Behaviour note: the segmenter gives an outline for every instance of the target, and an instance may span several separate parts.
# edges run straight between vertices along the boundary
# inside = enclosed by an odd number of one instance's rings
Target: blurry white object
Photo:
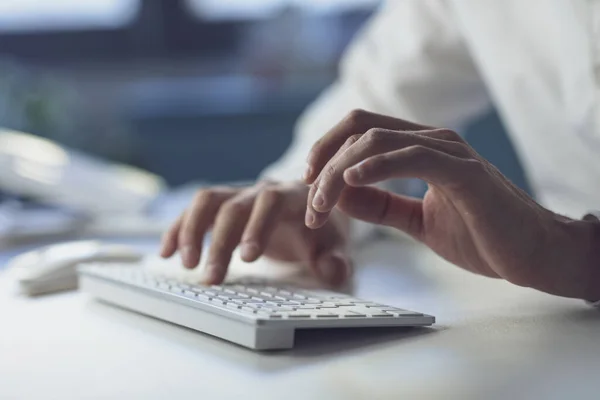
[[[52,141],[21,132],[0,129],[0,190],[35,198],[42,202],[66,207],[93,215],[108,213],[132,213],[141,212],[165,187],[163,180],[156,175],[130,166],[106,162],[65,148]]]
[[[4,248],[13,244],[34,239],[39,239],[67,235],[76,232],[82,225],[84,221],[80,216],[74,213],[70,213],[63,210],[42,208],[38,209],[26,209],[21,202],[14,200],[8,200],[0,204],[0,248]]]
[[[59,29],[59,30],[74,29],[114,28],[128,24],[134,19],[139,8],[139,0],[88,0],[84,1],[74,0],[55,0],[51,2],[38,0],[21,0],[17,1],[0,1],[0,31],[33,31]]]
[[[142,259],[143,254],[130,246],[103,243],[95,241],[80,241],[52,245],[36,249],[19,255],[8,262],[8,273],[19,286],[22,293],[31,296],[63,290],[75,289],[77,285],[76,265],[80,263],[100,261],[133,263]]]
[[[317,12],[340,12],[359,8],[374,7],[382,0],[252,0],[230,0],[226,1],[218,0],[188,0],[187,4],[191,12],[203,20],[246,20],[252,18],[265,18],[270,17],[286,7],[295,7],[302,11]]]

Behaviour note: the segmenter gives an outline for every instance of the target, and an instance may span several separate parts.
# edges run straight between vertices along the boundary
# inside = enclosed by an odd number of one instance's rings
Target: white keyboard
[[[284,286],[271,286],[267,283],[247,280],[240,282],[211,286],[193,285],[148,273],[140,266],[96,263],[84,265],[79,268],[79,282],[82,290],[101,300],[224,339],[256,350],[293,348],[295,329],[326,328],[347,328],[393,326],[425,326],[433,324],[436,320],[433,316],[376,303],[333,292],[317,290],[308,290]]]

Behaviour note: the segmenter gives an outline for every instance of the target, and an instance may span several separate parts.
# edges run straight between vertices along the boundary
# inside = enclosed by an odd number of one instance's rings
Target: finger
[[[372,184],[392,178],[418,178],[433,184],[443,186],[451,185],[468,186],[472,183],[473,172],[483,169],[483,164],[475,159],[463,159],[425,146],[417,145],[383,154],[373,156],[346,170],[344,174],[344,179],[347,184],[354,186],[362,186]]]
[[[305,220],[305,223],[307,227],[315,229],[323,225],[327,221],[329,213],[322,213],[316,210],[313,204],[315,195],[319,186],[320,176],[311,186],[307,198],[307,208]],[[350,136],[337,152],[334,158],[340,154],[342,154],[350,147],[360,139],[362,135],[356,135]]]
[[[232,256],[233,252],[240,242],[241,237],[250,216],[254,196],[246,195],[232,198],[224,204],[219,211],[213,228],[206,273],[207,275],[206,281],[210,284],[217,284],[222,282],[224,278]]]
[[[185,214],[181,214],[165,233],[162,238],[161,243],[161,248],[160,253],[161,257],[165,258],[169,258],[174,254],[177,249],[177,239],[182,222],[184,215]]]
[[[274,189],[264,189],[258,196],[255,202],[247,225],[242,236],[241,256],[244,261],[251,262],[259,258],[264,252],[271,235],[274,230],[280,216],[284,200],[284,194]]]
[[[320,255],[312,265],[315,272],[322,282],[324,282],[334,288],[340,287],[350,279],[353,270],[351,261],[344,251],[335,250]]]
[[[183,265],[188,268],[193,268],[198,265],[201,255],[203,244],[203,240],[206,232],[212,224],[219,208],[226,199],[232,196],[235,191],[225,190],[208,189],[199,191],[184,217],[179,231],[178,244]]]
[[[351,217],[374,224],[391,226],[405,232],[418,240],[422,239],[423,216],[422,207],[422,201],[419,199],[398,195],[373,187],[348,187],[345,191],[338,204],[338,209]]]
[[[451,154],[466,156],[468,151],[466,146],[462,143],[437,139],[433,137],[411,132],[401,132],[377,128],[370,130],[344,152],[338,155],[328,162],[321,172],[317,183],[318,187],[312,203],[315,210],[322,213],[329,212],[336,204],[342,191],[346,185],[343,176],[345,170],[365,159],[374,155],[417,145],[435,149]],[[428,131],[428,135],[434,135],[438,131]]]
[[[303,177],[305,183],[310,184],[318,177],[322,169],[331,158],[349,137],[356,134],[363,134],[368,130],[372,128],[379,128],[395,130],[418,131],[425,129],[430,131],[430,127],[391,117],[368,112],[363,110],[353,110],[343,119],[330,130],[319,140],[315,143],[309,153],[307,160],[307,168]]]

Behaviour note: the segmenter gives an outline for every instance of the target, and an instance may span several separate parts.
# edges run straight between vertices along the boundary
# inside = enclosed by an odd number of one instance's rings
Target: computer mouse
[[[15,256],[7,265],[9,274],[19,286],[21,292],[30,296],[77,288],[77,279],[76,266],[81,263],[88,262],[110,262],[131,263],[140,261],[144,255],[141,251],[126,245],[105,243],[98,241],[77,241],[46,246]]]

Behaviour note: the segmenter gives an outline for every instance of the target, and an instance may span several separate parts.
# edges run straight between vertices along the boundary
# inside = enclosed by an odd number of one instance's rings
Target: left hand
[[[400,229],[422,242],[447,260],[470,271],[563,296],[590,299],[600,298],[600,284],[592,248],[595,227],[590,222],[570,220],[545,209],[513,184],[455,133],[447,129],[437,129],[359,110],[353,112],[314,145],[309,156],[305,182],[311,185],[308,197],[306,224],[313,229],[323,225],[334,207],[355,218]],[[401,196],[368,186],[392,178],[421,178],[430,186],[423,200]]]

